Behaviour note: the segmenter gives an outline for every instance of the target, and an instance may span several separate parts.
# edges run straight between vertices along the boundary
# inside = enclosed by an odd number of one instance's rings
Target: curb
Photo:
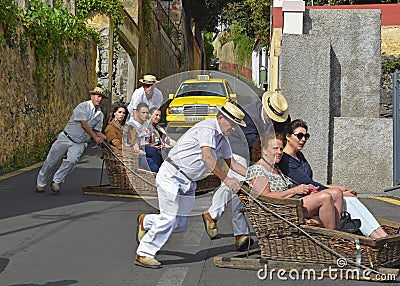
[[[17,170],[0,176],[0,181],[10,178],[28,171],[30,171],[37,168],[42,166],[44,162],[40,162],[35,164],[34,164],[30,166],[22,168]]]

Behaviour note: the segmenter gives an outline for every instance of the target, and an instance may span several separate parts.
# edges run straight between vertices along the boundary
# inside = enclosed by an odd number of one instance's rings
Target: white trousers
[[[213,196],[211,205],[208,211],[213,219],[217,220],[221,217],[225,210],[227,206],[228,201],[232,199],[232,219],[233,231],[235,236],[240,235],[245,235],[249,234],[248,225],[247,227],[246,219],[243,215],[239,210],[242,206],[241,202],[237,195],[230,192],[228,188],[223,182]],[[239,155],[233,154],[233,158],[247,169],[247,160]],[[243,176],[229,169],[228,177],[232,177],[236,178],[241,181],[246,180]],[[243,214],[247,217],[247,212]]]
[[[173,232],[183,232],[187,229],[189,221],[189,216],[194,206],[195,200],[195,195],[196,183],[190,181],[181,174],[174,174],[166,167],[170,163],[164,162],[156,176],[156,180],[160,214],[152,214],[146,215],[143,222],[144,228],[148,231],[142,239],[137,249],[136,253],[141,256],[155,257],[156,254],[167,241]]]
[[[360,230],[364,236],[369,237],[372,232],[381,226],[372,214],[367,208],[358,198],[354,197],[344,197],[344,211],[350,213],[352,219],[361,219],[361,225]]]
[[[55,173],[52,180],[57,183],[63,183],[66,177],[75,167],[86,147],[88,143],[75,143],[68,139],[62,131],[58,136],[57,140],[53,143],[51,148],[43,165],[38,175],[37,180],[37,186],[44,187],[46,186],[54,172],[54,170],[59,164],[62,161],[61,165]],[[67,158],[63,160],[62,159],[65,154],[67,154]]]

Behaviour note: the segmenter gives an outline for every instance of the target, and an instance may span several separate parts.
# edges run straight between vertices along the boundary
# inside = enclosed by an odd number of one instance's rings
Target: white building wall
[[[252,80],[258,88],[260,86],[259,77],[259,53],[258,49],[252,52]]]

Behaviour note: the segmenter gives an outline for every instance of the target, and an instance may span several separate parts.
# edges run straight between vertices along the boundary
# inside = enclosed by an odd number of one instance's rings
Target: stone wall
[[[400,27],[398,26],[383,26],[381,31],[382,39],[382,45],[381,43],[382,53],[388,55],[400,56]]]
[[[169,38],[153,13],[151,14],[152,20],[152,32],[149,36],[147,32],[140,33],[138,59],[139,57],[138,74],[138,79],[142,78],[144,74],[153,74],[159,79],[163,78],[181,71],[180,60],[179,61],[180,54],[179,50]],[[139,30],[143,31],[142,25],[139,21]]]
[[[32,151],[43,148],[55,139],[58,132],[65,126],[73,109],[79,102],[89,99],[89,90],[97,85],[97,79],[95,71],[96,51],[95,45],[80,45],[78,56],[71,58],[68,64],[57,64],[55,70],[55,83],[44,94],[40,94],[34,76],[36,64],[32,49],[22,53],[18,47],[13,49],[6,46],[0,47],[0,143],[0,172],[4,165],[12,163],[15,159],[16,154],[21,154],[27,150]]]
[[[219,65],[220,70],[225,71],[231,72],[240,75],[250,81],[252,81],[252,65],[251,56],[242,64],[240,64],[237,55],[234,42],[230,41],[222,45],[218,45],[217,54],[218,55],[220,64]]]

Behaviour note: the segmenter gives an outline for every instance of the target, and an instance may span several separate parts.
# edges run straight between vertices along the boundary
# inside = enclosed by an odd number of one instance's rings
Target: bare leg
[[[315,215],[319,215],[319,217],[325,228],[329,229],[333,229],[336,225],[335,216],[335,208],[333,199],[331,195],[327,192],[321,192],[313,194],[303,197],[303,205],[305,209],[305,216],[310,217]]]
[[[337,224],[340,218],[341,213],[343,210],[343,193],[340,189],[334,188],[329,188],[321,191],[322,192],[328,192],[332,197],[334,202],[335,212],[335,223]]]

